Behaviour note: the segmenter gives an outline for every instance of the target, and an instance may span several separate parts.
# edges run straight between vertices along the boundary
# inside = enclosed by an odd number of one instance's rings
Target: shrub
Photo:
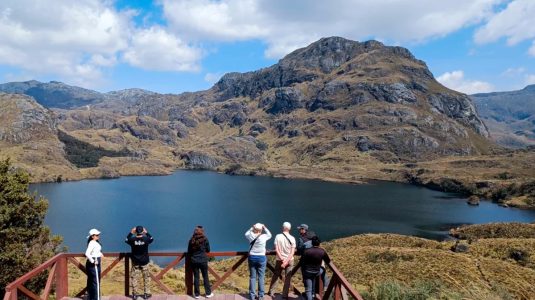
[[[36,196],[28,194],[29,180],[29,175],[21,170],[12,169],[9,159],[0,160],[0,267],[0,294],[3,298],[6,285],[42,263],[58,252],[62,239],[58,236],[52,236],[48,227],[43,224],[48,205],[47,200],[43,198],[35,199]],[[37,289],[44,286],[47,274],[43,273],[37,278],[24,286],[30,289]]]

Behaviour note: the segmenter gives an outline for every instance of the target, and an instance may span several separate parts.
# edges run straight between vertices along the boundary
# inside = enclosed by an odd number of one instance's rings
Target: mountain
[[[509,147],[517,148],[535,145],[535,85],[530,85],[521,90],[506,92],[483,93],[471,95],[481,117],[488,127],[491,134],[491,138],[500,144]]]
[[[383,179],[392,175],[387,171],[394,164],[410,163],[450,156],[478,155],[492,152],[495,147],[487,138],[488,132],[469,97],[446,88],[436,81],[424,62],[417,59],[405,48],[386,46],[377,41],[357,42],[338,37],[323,39],[290,53],[273,66],[251,72],[226,74],[209,90],[175,95],[132,89],[102,94],[73,87],[69,91],[84,91],[85,95],[94,95],[91,105],[82,107],[54,106],[57,101],[50,99],[50,106],[57,116],[58,128],[69,136],[66,151],[78,143],[72,139],[117,153],[128,153],[128,157],[104,157],[91,174],[101,174],[103,168],[123,174],[166,173],[181,167],[204,168],[234,173],[277,174],[281,176],[312,176],[311,168],[321,170],[320,178],[330,174],[357,181],[361,178]],[[64,92],[66,85],[57,83],[43,84],[49,94]],[[12,93],[41,83],[29,82],[17,85],[9,84]],[[72,103],[66,95],[62,103]],[[76,93],[76,102],[83,97]]]
[[[15,82],[0,84],[0,91],[5,93],[24,94],[33,97],[37,102],[46,107],[51,108],[62,108],[67,109],[89,105],[103,101],[105,96],[98,92],[86,89],[80,87],[72,86],[56,81],[52,81],[48,83],[44,83],[33,80],[32,81],[20,82]]]

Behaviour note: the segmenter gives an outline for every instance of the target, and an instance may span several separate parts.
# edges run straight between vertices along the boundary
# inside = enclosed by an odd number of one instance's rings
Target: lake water
[[[210,240],[213,251],[236,250],[248,250],[248,244],[243,234],[254,222],[264,222],[274,234],[279,232],[282,223],[289,220],[294,226],[292,233],[297,236],[295,228],[299,223],[307,223],[324,241],[361,233],[391,232],[437,239],[444,239],[450,226],[461,224],[507,221],[531,222],[535,220],[535,212],[501,207],[489,202],[482,202],[478,208],[466,205],[466,200],[453,195],[411,185],[387,182],[374,182],[364,185],[341,184],[309,180],[291,180],[263,177],[231,176],[205,171],[178,171],[169,176],[149,176],[127,177],[110,180],[87,180],[76,182],[33,184],[29,189],[49,199],[49,210],[45,221],[54,233],[64,236],[64,242],[71,252],[81,252],[85,249],[87,232],[94,227],[102,231],[103,250],[107,252],[129,251],[124,239],[131,228],[137,225],[144,225],[156,238],[150,251],[183,251],[195,225],[203,225]]]

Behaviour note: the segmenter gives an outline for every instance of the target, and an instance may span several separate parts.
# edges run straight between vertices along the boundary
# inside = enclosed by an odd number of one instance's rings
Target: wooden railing
[[[81,253],[61,253],[52,258],[6,286],[6,292],[3,300],[17,300],[23,295],[30,299],[37,300],[48,300],[54,288],[55,294],[55,299],[59,300],[69,296],[69,264],[73,265],[81,271],[86,274],[85,266],[76,259],[86,257]],[[157,275],[150,273],[151,280],[165,293],[171,295],[175,293],[161,281],[165,275],[169,271],[184,261],[186,294],[193,295],[193,276],[189,261],[183,252],[164,253],[160,252],[151,252],[150,257],[165,257],[173,259]],[[357,300],[362,300],[360,294],[356,291],[331,261],[328,266],[332,274],[329,284],[325,292],[321,280],[319,280],[318,299],[329,299],[332,295],[334,300],[346,300],[348,295]],[[211,252],[208,257],[240,257],[224,274],[220,275],[212,267],[207,268],[215,280],[212,286],[213,291],[223,284],[228,277],[246,261],[248,256],[248,252]],[[122,261],[124,265],[124,296],[130,295],[130,261],[128,253],[104,253],[105,257],[115,259],[102,271],[101,276],[102,280]],[[26,282],[48,270],[48,276],[45,287],[39,295],[24,286]],[[296,288],[285,285],[282,294],[286,295],[291,287],[299,296],[300,292]],[[86,293],[86,287],[75,294],[75,297],[80,297]],[[300,268],[300,264],[296,265],[290,273],[292,277]],[[267,267],[273,273],[275,267],[268,262]],[[267,255],[275,255],[272,250]]]

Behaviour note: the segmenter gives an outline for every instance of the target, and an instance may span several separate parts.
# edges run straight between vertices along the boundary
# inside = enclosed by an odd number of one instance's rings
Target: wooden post
[[[324,286],[321,273],[320,274],[317,278],[316,276],[316,284],[317,288],[316,290],[319,296],[319,299],[323,299],[324,291]],[[326,272],[326,270],[323,271]]]
[[[186,294],[192,296],[193,296],[193,274],[191,266],[191,261],[190,257],[187,256],[186,258],[185,265],[185,278]]]
[[[124,259],[125,277],[124,283],[125,281],[124,290],[124,295],[128,297],[130,294],[129,289],[130,291],[130,267],[129,265],[130,259],[129,255],[126,255]]]
[[[68,259],[66,255],[61,255],[58,259],[56,263],[56,300],[60,300],[65,297],[68,297]]]
[[[342,295],[341,290],[341,284],[337,283],[335,286],[334,291],[334,300],[341,300]]]
[[[18,289],[16,288],[12,290],[11,293],[11,300],[18,300]]]

